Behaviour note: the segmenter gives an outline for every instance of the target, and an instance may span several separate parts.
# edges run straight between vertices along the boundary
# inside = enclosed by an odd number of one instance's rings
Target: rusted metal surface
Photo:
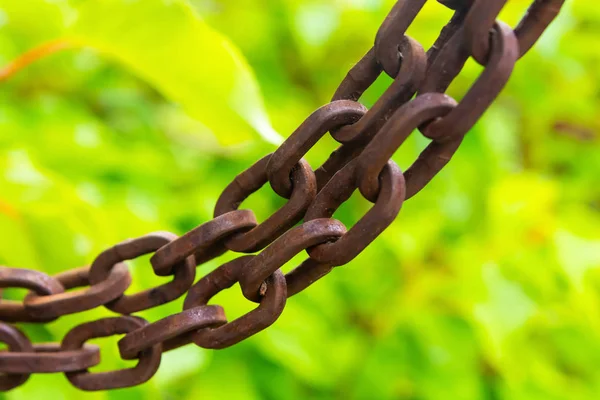
[[[508,0],[475,0],[465,20],[465,42],[473,58],[481,64],[486,66],[491,46],[489,35],[501,10],[506,4]],[[558,14],[565,0],[534,0],[532,4],[515,29],[514,33],[518,41],[517,49],[519,58],[527,53]]]
[[[79,349],[75,350],[62,350],[60,343],[41,343],[39,344],[33,344],[33,352],[14,352],[8,351],[0,352],[0,369],[9,374],[53,373],[62,372],[78,371],[92,367],[99,364],[100,360],[100,352],[98,346],[86,345]]]
[[[235,210],[217,217],[197,227],[160,248],[154,253],[150,260],[156,275],[163,276],[173,275],[173,266],[182,262],[191,255],[194,255],[197,264],[209,261],[208,253],[217,255],[218,251],[213,251],[214,248],[220,249],[221,242],[227,238],[239,232],[245,232],[256,227],[257,223],[254,213],[250,210]]]
[[[483,72],[458,105],[447,115],[434,121],[423,131],[424,135],[430,138],[448,140],[467,133],[476,123],[498,95],[508,81],[518,56],[518,45],[513,31],[505,23],[497,22],[493,28],[491,52],[485,68]]]
[[[0,288],[18,288],[29,289],[40,295],[54,295],[64,292],[64,287],[58,280],[40,272],[26,269],[16,268],[0,267]],[[50,315],[38,318],[28,313],[23,302],[17,301],[3,300],[0,303],[0,321],[5,322],[49,322],[56,319]]]
[[[282,312],[286,303],[287,293],[285,278],[281,271],[277,270],[265,280],[261,292],[260,304],[257,308],[237,319],[219,327],[202,329],[193,333],[192,339],[198,346],[216,349],[229,347],[261,331],[274,323]],[[246,265],[254,256],[244,256],[225,264],[202,279],[191,288],[184,302],[184,309],[205,306],[215,295],[239,282],[244,292],[244,288],[240,280],[241,274]]]
[[[88,391],[112,389],[134,386],[147,381],[155,374],[160,364],[162,350],[160,342],[137,354],[138,363],[134,368],[98,373],[92,373],[84,369],[65,373],[68,380],[77,388]],[[121,334],[127,334],[142,328],[148,324],[143,318],[128,316],[106,318],[79,325],[67,333],[62,342],[61,349],[65,351],[76,351],[83,348],[87,340]]]
[[[259,302],[261,298],[260,290],[263,282],[271,275],[277,271],[286,263],[302,251],[315,246],[329,242],[334,242],[346,234],[346,228],[341,222],[328,218],[324,218],[305,222],[301,225],[288,231],[267,248],[246,263],[239,277],[240,286],[245,297],[252,301]]]
[[[393,154],[404,142],[415,129],[426,122],[441,118],[450,113],[457,105],[456,101],[450,97],[443,94],[430,94],[419,96],[402,106],[384,126],[375,138],[369,144],[356,160],[358,179],[357,183],[363,196],[374,202],[380,191],[380,178],[381,172]]]
[[[535,0],[531,5],[517,26],[514,30],[519,42],[519,53],[520,57],[526,54],[534,45],[551,23],[558,15],[566,0]]]
[[[320,262],[334,266],[338,266],[346,264],[360,254],[396,217],[404,201],[405,195],[405,182],[404,177],[398,166],[390,159],[380,173],[381,189],[373,200],[374,206],[345,234],[337,240],[331,243],[326,243],[307,249],[310,257]],[[325,186],[307,212],[305,220],[310,221],[314,219],[331,217],[341,204],[348,199],[357,188],[357,162],[352,162],[346,166]]]
[[[425,4],[427,0],[401,0],[396,2],[378,30],[375,40],[375,55],[379,63],[383,69],[390,77],[395,78],[401,70],[401,66],[404,62],[404,53],[401,49],[398,43],[399,38],[406,39],[406,30],[414,21]]]
[[[316,195],[317,190],[315,176],[310,165],[302,158],[294,168],[290,177],[294,188],[287,203],[272,215],[268,219],[246,233],[239,233],[226,240],[225,244],[228,250],[245,253],[251,253],[262,249],[302,219],[306,210],[310,205]],[[267,166],[273,154],[264,157],[248,169],[237,176],[234,180],[223,192],[217,202],[213,216],[217,217],[237,209],[245,199],[268,182]]]
[[[158,369],[163,352],[193,343],[204,348],[221,349],[238,343],[272,325],[284,310],[287,298],[301,292],[339,266],[349,263],[392,223],[405,201],[415,195],[442,170],[458,149],[465,136],[501,92],[519,58],[529,50],[558,13],[565,0],[535,0],[515,30],[496,19],[507,0],[437,0],[454,12],[432,47],[425,51],[418,42],[405,35],[427,0],[399,0],[394,6],[378,31],[374,45],[350,71],[335,92],[331,102],[313,112],[275,152],[264,157],[236,177],[222,192],[214,210],[214,218],[179,237],[167,232],[153,233],[117,244],[98,255],[90,265],[53,276],[26,269],[0,267],[0,288],[19,288],[31,290],[22,300],[0,300],[0,341],[8,348],[0,353],[0,390],[5,391],[22,385],[32,373],[63,372],[73,385],[83,390],[104,390],[138,385],[150,379]],[[40,323],[103,306],[122,315],[79,324],[70,330],[60,344],[33,344],[20,330],[6,322]],[[93,374],[87,370],[101,361],[98,347],[85,344],[89,339],[124,334],[117,344],[122,359],[139,361],[134,368]],[[288,203],[260,224],[252,210],[239,209],[243,201],[267,183]],[[171,282],[133,294],[124,294],[134,279],[125,262],[149,254],[154,275],[172,278]],[[238,284],[245,298],[258,304],[255,310],[229,322],[222,307],[208,304],[217,294]],[[390,158],[417,127],[431,142],[404,174]],[[357,190],[374,205],[350,230],[333,218],[335,212]],[[471,56],[485,68],[459,103],[444,93]],[[302,157],[328,132],[340,145],[322,165],[314,171]],[[130,315],[174,300],[186,294],[182,311],[151,323]],[[369,111],[358,100],[383,72],[394,80]],[[227,252],[245,253],[219,267],[194,284],[196,267]],[[309,256],[285,276],[280,268],[304,250]]]
[[[17,328],[2,322],[0,325],[0,342],[1,342],[7,345],[7,351],[11,353],[33,352],[33,345],[25,335],[19,330]],[[30,376],[30,373],[18,374],[13,374],[3,371],[0,375],[0,390],[7,391],[17,387],[26,382]]]
[[[123,314],[129,314],[165,304],[182,296],[190,287],[194,281],[196,264],[193,255],[172,266],[173,280],[160,286],[131,295],[124,295],[103,305],[111,310]],[[174,234],[166,232],[156,232],[134,239],[124,241],[101,253],[93,262],[90,268],[89,279],[91,284],[95,285],[107,280],[112,269],[125,260],[130,260],[148,254],[153,253],[178,237]]]
[[[400,51],[402,55],[402,61],[393,83],[389,87],[382,95],[364,117],[354,124],[333,132],[332,136],[340,143],[358,142],[365,143],[371,140],[395,110],[407,101],[411,99],[426,76],[427,58],[425,51],[419,43],[410,37],[404,36],[398,45],[396,40],[396,52]]]
[[[24,300],[25,309],[28,314],[36,318],[57,318],[64,315],[72,314],[92,309],[108,303],[122,296],[131,283],[131,277],[127,265],[118,262],[109,272],[107,278],[94,285],[90,285],[89,276],[90,267],[84,267],[71,270],[54,276],[63,286],[67,290],[79,287],[85,287],[80,290],[40,296],[33,293],[28,294]]]
[[[219,306],[199,306],[184,311],[180,313],[171,315],[165,318],[136,330],[129,333],[118,342],[119,350],[122,358],[130,360],[137,358],[141,352],[169,340],[177,340],[177,337],[202,328],[220,326],[227,322],[223,308]]]
[[[320,138],[329,131],[353,124],[363,119],[367,109],[361,104],[355,101],[345,100],[338,100],[330,103],[320,108],[307,118],[300,126],[272,155],[267,165],[267,175],[272,188],[278,195],[288,198],[292,192],[293,183],[290,178],[294,168],[310,148],[314,146]]]

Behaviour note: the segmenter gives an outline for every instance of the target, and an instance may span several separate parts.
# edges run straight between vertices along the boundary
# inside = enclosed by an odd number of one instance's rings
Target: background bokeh
[[[266,331],[228,350],[210,351],[191,346],[164,355],[160,370],[153,380],[137,388],[88,394],[73,389],[62,375],[32,376],[25,386],[0,396],[7,399],[138,398],[195,399],[596,399],[600,397],[600,128],[600,9],[595,0],[567,0],[564,10],[533,51],[521,60],[504,92],[469,135],[453,160],[425,190],[405,204],[398,218],[361,256],[289,301],[281,318]],[[326,103],[347,71],[372,45],[376,30],[394,1],[383,0],[0,0],[0,68],[28,50],[51,43],[70,47],[43,58],[0,82],[0,264],[55,273],[90,263],[96,253],[121,240],[161,229],[182,233],[211,218],[216,198],[233,177],[275,147],[274,143],[287,136],[316,108]],[[35,341],[58,340],[80,321],[112,315],[103,308],[41,326],[22,326]],[[431,0],[409,33],[428,47],[451,13]],[[283,203],[267,186],[243,204],[263,219]],[[214,299],[232,319],[252,308],[235,287]],[[134,365],[118,359],[115,337],[94,342],[102,346],[102,364],[93,371]],[[153,276],[146,258],[132,264],[134,283],[127,293],[164,281]],[[416,133],[394,157],[406,169],[428,142]],[[362,216],[370,204],[357,195],[335,215],[348,226]],[[449,91],[459,100],[482,69],[471,61]],[[515,25],[530,1],[512,0],[501,18]],[[307,157],[313,166],[319,165],[336,146],[326,138]],[[140,315],[152,321],[181,310],[181,299]],[[362,99],[369,107],[391,81],[384,77]],[[199,277],[234,255],[227,255],[198,268]],[[25,291],[8,290],[4,296],[19,298]]]

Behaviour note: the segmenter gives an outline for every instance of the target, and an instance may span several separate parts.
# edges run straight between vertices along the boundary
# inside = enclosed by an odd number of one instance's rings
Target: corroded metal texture
[[[288,297],[299,293],[332,271],[354,259],[394,221],[404,202],[425,187],[452,158],[466,135],[501,92],[518,61],[533,45],[559,12],[564,0],[535,0],[515,30],[496,19],[507,0],[437,0],[455,12],[432,47],[426,51],[406,33],[427,0],[398,0],[377,33],[373,46],[344,78],[330,102],[313,112],[274,153],[267,155],[238,175],[223,191],[214,209],[214,218],[179,237],[171,233],[158,232],[122,242],[100,253],[90,265],[53,276],[26,269],[0,267],[0,288],[19,288],[31,290],[22,301],[0,300],[0,341],[8,348],[0,352],[0,390],[5,391],[22,385],[32,373],[64,373],[73,385],[83,390],[104,390],[139,385],[152,377],[159,367],[162,353],[191,343],[216,350],[234,345],[273,324],[283,311]],[[122,315],[79,324],[71,329],[60,343],[34,344],[10,322],[40,323],[103,306]],[[139,361],[135,368],[99,373],[87,371],[101,361],[98,347],[86,344],[87,340],[114,335],[125,335],[117,342],[122,359]],[[243,201],[267,183],[287,203],[260,224],[252,210],[238,209]],[[125,294],[133,279],[126,261],[150,254],[151,274],[173,278],[170,282],[133,294]],[[255,309],[232,321],[227,320],[223,307],[208,304],[213,297],[238,283],[245,298],[258,304]],[[404,174],[390,158],[415,129],[432,141]],[[459,103],[444,93],[471,56],[485,68]],[[332,218],[335,212],[357,190],[374,206],[351,228]],[[328,131],[340,145],[323,165],[315,170],[302,158]],[[182,311],[151,323],[130,314],[165,304],[186,295]],[[370,110],[358,102],[361,97],[383,72],[394,80]],[[194,283],[196,267],[227,252],[253,253],[257,255],[239,255]],[[305,250],[309,257],[285,276],[280,268]]]

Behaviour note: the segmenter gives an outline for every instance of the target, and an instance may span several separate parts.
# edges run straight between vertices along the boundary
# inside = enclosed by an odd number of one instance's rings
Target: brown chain
[[[496,98],[508,80],[517,60],[525,54],[556,16],[565,0],[535,0],[515,30],[495,19],[508,0],[437,0],[456,12],[429,51],[405,34],[427,0],[398,0],[380,28],[373,48],[352,68],[335,93],[332,102],[318,109],[277,149],[237,176],[221,195],[215,207],[214,219],[179,237],[162,231],[120,243],[98,255],[90,266],[51,276],[35,271],[0,266],[0,288],[23,288],[31,290],[22,302],[0,300],[0,339],[8,348],[0,353],[0,390],[9,390],[23,384],[32,373],[64,372],[73,385],[83,390],[102,390],[139,385],[152,377],[159,367],[162,353],[193,342],[200,347],[217,349],[231,346],[257,333],[274,323],[282,312],[288,297],[300,292],[331,271],[355,258],[395,219],[404,201],[419,192],[449,161],[468,132]],[[123,315],[76,325],[60,343],[32,344],[21,331],[7,322],[43,323],[101,306]],[[122,359],[139,361],[135,368],[99,373],[86,371],[100,362],[100,350],[84,343],[90,339],[125,334],[118,344]],[[133,281],[125,261],[152,253],[150,261],[155,276],[172,276],[171,282],[131,295],[123,294]],[[288,203],[260,224],[251,210],[237,210],[242,202],[266,183]],[[228,321],[221,306],[208,304],[213,296],[238,283],[245,298],[259,304],[254,310],[233,321]],[[390,158],[417,127],[431,142],[404,174]],[[471,56],[484,67],[484,71],[459,103],[444,93]],[[331,216],[357,190],[374,205],[350,230]],[[321,167],[315,170],[302,158],[328,131],[341,145]],[[130,314],[165,304],[186,294],[182,312],[151,323]],[[383,72],[395,80],[369,111],[357,101]],[[196,267],[227,252],[250,253],[261,251],[256,255],[243,255],[217,268],[194,284]],[[285,276],[279,268],[305,249],[310,257]]]

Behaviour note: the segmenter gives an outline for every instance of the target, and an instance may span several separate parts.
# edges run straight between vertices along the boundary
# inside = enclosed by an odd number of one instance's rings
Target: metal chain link
[[[102,390],[134,386],[149,380],[159,368],[162,353],[192,343],[204,348],[218,349],[232,346],[272,325],[283,311],[287,298],[305,289],[335,268],[353,260],[395,219],[404,201],[416,195],[449,162],[467,133],[501,92],[517,62],[534,44],[560,10],[565,0],[535,0],[515,30],[496,19],[508,0],[437,0],[455,13],[427,53],[419,43],[405,34],[427,0],[398,0],[381,26],[372,49],[353,67],[334,94],[332,101],[311,114],[275,152],[266,156],[236,177],[218,199],[212,219],[180,237],[166,232],[153,233],[117,244],[98,255],[91,265],[51,276],[32,270],[0,267],[0,288],[23,288],[31,291],[22,302],[0,300],[0,341],[8,347],[0,353],[0,390],[5,391],[22,385],[32,373],[63,372],[73,385],[83,390]],[[78,313],[101,306],[123,315],[82,323],[67,333],[61,343],[33,344],[13,323],[47,323],[65,315]],[[87,369],[100,363],[100,350],[95,346],[85,344],[90,339],[124,334],[117,345],[123,360],[139,360],[135,368],[91,374]],[[150,263],[156,276],[172,276],[172,282],[131,295],[124,295],[132,281],[126,262],[151,253]],[[275,193],[288,200],[284,206],[260,224],[251,210],[238,210],[244,200],[268,182]],[[222,307],[208,304],[214,296],[238,283],[245,298],[259,304],[253,311],[229,322]],[[431,142],[404,174],[390,158],[417,127]],[[459,103],[444,93],[470,56],[484,67],[483,72]],[[331,216],[357,190],[374,206],[349,230]],[[328,131],[341,145],[322,166],[313,171],[303,157]],[[131,314],[170,302],[186,294],[183,311],[151,323]],[[357,101],[383,72],[395,80],[369,110]],[[243,255],[219,267],[194,284],[196,267],[229,251],[256,255]],[[305,250],[309,257],[285,276],[280,267]]]

